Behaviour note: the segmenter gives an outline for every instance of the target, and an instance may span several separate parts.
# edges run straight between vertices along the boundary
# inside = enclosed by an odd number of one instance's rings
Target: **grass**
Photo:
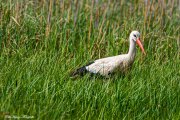
[[[127,1],[123,0],[121,2],[100,0],[92,1],[85,0],[67,1],[62,0],[58,1],[49,1],[41,0],[37,1],[27,0],[22,0],[11,1],[0,0],[0,97],[0,118],[11,117],[33,116],[36,119],[172,119],[176,120],[180,119],[180,55],[179,57],[180,49],[180,24],[179,20],[180,18],[179,3],[177,0],[171,1],[157,1],[153,0],[147,3],[142,0],[131,0]],[[89,61],[104,57],[116,55],[127,52],[129,44],[128,41],[129,35],[132,30],[139,30],[141,35],[147,55],[143,56],[138,48],[135,62],[130,72],[124,77],[117,74],[108,79],[96,78],[90,79],[86,76],[74,81],[69,76],[70,71],[80,66],[85,64]]]

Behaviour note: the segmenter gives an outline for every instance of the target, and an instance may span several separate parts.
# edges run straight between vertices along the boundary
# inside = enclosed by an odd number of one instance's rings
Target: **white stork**
[[[115,72],[117,71],[124,72],[130,67],[131,67],[134,61],[136,53],[136,43],[138,44],[144,54],[146,54],[140,40],[140,33],[137,31],[132,31],[130,35],[129,41],[130,40],[129,52],[126,54],[119,55],[105,58],[99,59],[96,60],[80,68],[79,68],[72,73],[71,77],[77,76],[78,75],[82,76],[86,74],[84,73],[99,74],[105,77],[109,77],[110,74]]]

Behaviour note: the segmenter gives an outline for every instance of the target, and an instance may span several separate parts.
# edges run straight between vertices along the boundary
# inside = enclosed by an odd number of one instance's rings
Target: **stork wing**
[[[99,73],[99,74],[104,76],[108,76],[109,73],[113,72],[113,71],[118,65],[118,63],[116,59],[114,58],[116,57],[108,57],[110,58],[106,58],[97,60],[92,64],[88,66],[86,66],[86,68],[89,72],[94,73]]]

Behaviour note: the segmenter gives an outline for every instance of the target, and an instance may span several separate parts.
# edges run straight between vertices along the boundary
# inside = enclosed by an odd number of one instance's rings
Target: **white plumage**
[[[123,72],[127,70],[133,63],[135,58],[136,52],[136,42],[139,45],[143,53],[145,54],[144,48],[143,47],[140,41],[140,33],[137,31],[132,31],[130,35],[130,43],[129,50],[128,54],[125,54],[109,57],[96,60],[90,64],[87,65],[80,68],[73,72],[72,76],[81,75],[81,76],[88,72],[92,74],[99,74],[106,77],[109,77],[110,74],[117,71]]]
[[[126,55],[121,55],[117,56],[111,57],[99,59],[94,61],[94,63],[89,65],[90,66],[86,66],[86,70],[92,73],[99,73],[101,75],[108,77],[109,75],[110,74],[117,69],[118,71],[118,69],[122,69],[122,64],[120,64],[124,62],[122,61],[126,61],[128,60],[128,56]]]

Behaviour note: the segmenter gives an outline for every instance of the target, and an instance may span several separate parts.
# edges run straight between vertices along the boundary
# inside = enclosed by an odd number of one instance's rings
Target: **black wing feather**
[[[95,61],[91,62],[82,67],[81,67],[77,69],[73,72],[72,71],[71,77],[78,75],[83,76],[88,72],[86,68],[86,66],[88,66],[94,63],[94,62]]]

